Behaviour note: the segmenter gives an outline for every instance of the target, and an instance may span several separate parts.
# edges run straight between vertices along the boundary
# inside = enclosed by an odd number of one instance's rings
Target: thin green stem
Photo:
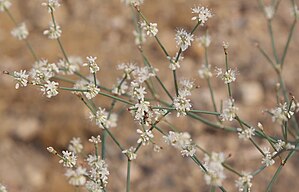
[[[283,67],[287,53],[288,49],[289,49],[289,45],[291,41],[293,34],[297,21],[297,19],[295,18],[292,24],[288,37],[287,42],[284,49],[281,61],[281,68]]]
[[[126,188],[126,192],[130,192],[130,179],[131,165],[131,160],[128,159],[127,166],[127,175]]]
[[[275,58],[276,64],[279,64],[279,60],[276,49],[274,36],[272,27],[272,23],[271,20],[268,20],[267,24],[268,26],[268,30],[270,35],[271,41],[271,43],[273,54]]]
[[[266,192],[268,192],[272,191],[272,187],[275,181],[276,181],[279,174],[280,173],[283,166],[281,163],[280,165],[276,171],[270,182],[267,187]]]

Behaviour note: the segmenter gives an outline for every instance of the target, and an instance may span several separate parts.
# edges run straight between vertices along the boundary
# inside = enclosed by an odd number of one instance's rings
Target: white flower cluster
[[[82,63],[82,61],[81,57],[71,56],[68,58],[69,62],[68,62],[64,59],[60,59],[57,64],[57,65],[61,70],[62,74],[66,74],[71,75],[75,73],[77,71],[79,71],[79,67]]]
[[[146,34],[147,35],[151,37],[154,36],[156,36],[158,32],[157,23],[148,23],[144,21],[143,20],[140,24],[140,27]]]
[[[129,147],[131,148],[122,151],[123,154],[127,154],[125,155],[127,156],[129,160],[135,160],[137,158],[137,154],[135,152],[136,148],[132,147]]]
[[[192,13],[195,14],[196,14],[193,18],[192,16],[192,20],[196,20],[196,21],[200,22],[201,25],[204,25],[208,20],[208,19],[212,17],[212,14],[210,10],[209,9],[204,7],[198,7],[200,6],[193,8],[192,9]]]
[[[108,116],[107,118],[107,114],[104,108],[102,109],[100,106],[96,112],[96,114],[92,114],[94,113],[90,112],[90,118],[91,120],[95,120],[97,126],[98,126],[104,129],[104,125],[107,129],[106,125]]]
[[[251,137],[255,135],[255,130],[252,126],[251,128],[245,128],[244,130],[241,128],[236,129],[238,130],[238,135],[240,139],[247,140],[253,138]]]
[[[86,90],[83,94],[89,99],[91,99],[95,97],[100,91],[100,88],[96,87],[94,83],[94,79],[93,75],[90,75],[85,78],[87,79],[81,79],[77,81],[76,82],[73,87],[75,89],[82,90]],[[80,94],[83,92],[79,91],[74,91],[73,93],[78,94]],[[96,79],[97,84],[99,84],[99,81]]]
[[[117,79],[117,84],[113,86],[112,90],[112,94],[113,93],[117,95],[122,95],[126,93],[129,88],[127,81],[124,80],[124,81],[121,79]]]
[[[87,180],[85,175],[87,175],[87,173],[86,168],[81,167],[83,166],[78,166],[77,168],[73,169],[67,169],[66,173],[65,174],[65,175],[68,179],[70,185],[77,186],[84,186],[86,182],[86,180]]]
[[[62,164],[63,164],[64,168],[65,167],[71,168],[75,166],[77,161],[77,157],[75,153],[73,152],[68,151],[66,150],[67,151],[62,151],[62,159],[58,162]]]
[[[278,151],[279,151],[283,149],[289,150],[291,149],[295,149],[295,145],[293,145],[289,143],[286,144],[285,141],[279,140],[278,139],[277,143],[274,144],[274,146],[277,152]]]
[[[136,83],[140,84],[144,82],[150,78],[151,77],[157,76],[156,75],[156,71],[157,73],[158,69],[149,67],[147,66],[143,67],[136,67],[134,71],[132,73],[135,79]]]
[[[91,180],[86,182],[86,188],[90,191],[101,191],[101,189],[107,185],[108,181],[108,177],[110,173],[109,174],[108,166],[104,160],[100,160],[96,155],[89,155],[87,159],[86,160],[88,164],[90,167],[89,174],[88,174],[91,179]]]
[[[60,26],[56,23],[55,24],[52,22],[50,22],[49,25],[49,29],[45,30],[44,30],[43,34],[47,36],[48,36],[49,39],[56,39],[60,38],[62,31]]]
[[[186,30],[182,29],[178,29],[180,30],[177,30],[175,38],[177,46],[180,47],[181,50],[184,51],[190,46],[191,46],[191,44],[194,39],[194,35],[190,33],[189,34]]]
[[[236,79],[236,74],[237,74],[236,70],[232,69],[225,70],[227,71],[220,69],[222,68],[216,68],[216,75],[217,77],[221,77],[221,79],[225,82],[223,83],[228,84],[234,82]]]
[[[294,113],[295,108],[295,104],[291,106],[290,110],[287,103],[283,103],[285,104],[278,104],[280,105],[276,108],[272,109],[269,111],[272,116],[272,121],[281,124],[287,121],[291,118]]]
[[[57,82],[53,81],[46,81],[46,83],[42,85],[41,86],[41,90],[43,93],[44,94],[49,98],[53,97],[54,96],[58,95],[58,86],[59,84]]]
[[[30,75],[32,79],[32,83],[36,85],[41,84],[42,84],[48,81],[58,73],[59,73],[59,69],[55,63],[49,63],[48,60],[42,59],[35,62],[32,69],[30,71]]]
[[[270,149],[271,148],[267,147],[263,149],[263,151],[265,155],[262,159],[262,164],[266,165],[267,167],[272,165],[276,162],[274,161],[276,160],[272,159],[272,155],[275,155],[276,152],[275,152],[272,154],[271,155]]]
[[[133,34],[135,38],[135,44],[138,45],[144,44],[146,41],[146,34],[144,30],[138,30],[140,31],[135,30],[134,29]]]
[[[211,42],[211,36],[207,34],[203,36],[202,36],[199,38],[198,39],[199,42],[202,47],[208,48],[210,46]]]
[[[179,92],[179,95],[173,99],[173,105],[177,112],[177,117],[181,116],[185,116],[186,115],[188,111],[190,111],[192,106],[190,101],[191,100],[186,97],[191,95],[191,91],[193,88],[193,82],[185,79],[186,80],[181,80],[180,83],[181,87],[178,92]]]
[[[138,68],[137,67],[134,63],[122,63],[118,65],[117,66],[117,70],[121,70],[125,73],[124,74],[127,78],[129,81],[131,78],[131,73]]]
[[[235,181],[235,184],[238,189],[239,192],[246,192],[244,191],[250,192],[251,190],[252,184],[252,180],[253,176],[248,173],[243,172],[242,175],[244,176],[239,177],[238,180]]]
[[[222,182],[226,177],[224,173],[224,168],[222,164],[225,160],[225,154],[221,152],[222,153],[218,153],[212,152],[211,155],[209,155],[205,154],[204,161],[204,167],[206,168],[207,172],[204,177],[207,184],[209,185],[218,186],[222,186]]]
[[[96,73],[100,69],[96,62],[97,57],[96,57],[88,56],[90,57],[86,57],[88,61],[88,62],[83,64],[83,66],[88,66],[90,71],[90,73]]]
[[[206,65],[204,63],[198,71],[198,75],[199,73],[200,78],[205,79],[211,78],[212,77],[211,66],[210,64]]]
[[[127,5],[139,6],[144,3],[144,0],[120,0],[123,2]]]
[[[175,56],[171,58],[169,55],[167,58],[170,62],[169,67],[171,70],[175,70],[179,68],[180,68],[180,64],[183,60],[184,58],[181,53],[178,58],[178,51]]]
[[[273,20],[272,19],[275,13],[275,8],[271,5],[267,6],[265,6],[264,9],[265,14],[267,19],[269,20]]]
[[[49,0],[46,2],[42,3],[42,6],[48,7],[48,12],[50,13],[55,11],[55,7],[56,8],[61,6],[58,0]]]
[[[11,31],[12,36],[18,39],[18,40],[22,40],[26,39],[29,34],[28,30],[25,23],[21,23],[20,25],[15,28]]]
[[[140,138],[137,141],[138,145],[140,142],[142,145],[146,145],[149,144],[149,143],[154,136],[151,130],[145,130],[143,131],[139,129],[137,129],[137,133],[140,134]]]
[[[101,138],[99,134],[97,137],[91,136],[91,137],[88,141],[92,143],[97,144],[101,142]]]
[[[73,137],[75,138],[72,138],[72,140],[70,140],[70,143],[68,147],[68,150],[75,153],[76,154],[77,154],[81,153],[83,149],[83,144],[82,146],[81,140],[78,136],[78,138]]]
[[[10,9],[8,8],[12,5],[10,1],[11,0],[0,0],[0,12],[3,12],[7,10],[8,9]]]
[[[7,192],[7,190],[5,186],[0,183],[0,192]],[[0,1],[1,3],[1,0]]]
[[[15,71],[13,74],[13,76],[16,82],[15,88],[17,89],[21,86],[22,87],[26,87],[28,83],[28,79],[29,75],[27,74],[26,70],[20,70],[20,72]]]
[[[225,101],[224,102],[222,112],[220,115],[222,121],[233,121],[233,120],[236,116],[237,110],[238,112],[238,107],[236,107],[234,103],[234,99],[231,98]]]
[[[190,134],[186,132],[175,132],[171,131],[167,134],[169,135],[163,136],[163,137],[166,143],[180,150],[182,155],[185,156],[194,156],[194,155],[196,152],[196,147],[192,142],[192,140]]]

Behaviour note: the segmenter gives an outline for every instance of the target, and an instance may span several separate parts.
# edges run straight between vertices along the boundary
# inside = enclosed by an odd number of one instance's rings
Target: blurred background
[[[58,158],[53,156],[46,151],[46,146],[52,146],[59,151],[66,149],[69,141],[73,137],[81,137],[88,151],[93,148],[86,142],[90,136],[99,134],[102,130],[92,124],[88,118],[88,111],[76,96],[68,92],[62,92],[54,98],[49,99],[42,95],[38,88],[30,86],[15,91],[13,79],[4,75],[0,76],[0,180],[11,192],[22,191],[46,192],[63,191],[74,191],[64,176],[64,170],[58,162]],[[258,6],[258,1],[238,0],[146,0],[141,9],[150,22],[158,23],[160,39],[172,56],[177,50],[174,38],[176,29],[181,27],[190,31],[195,24],[191,19],[191,8],[195,5],[209,6],[214,15],[207,23],[212,40],[209,50],[209,61],[212,66],[224,67],[224,57],[221,41],[228,41],[230,45],[229,52],[230,67],[238,69],[237,82],[233,84],[233,94],[239,108],[240,116],[253,125],[262,122],[266,131],[277,136],[280,132],[279,126],[272,124],[271,118],[262,111],[276,106],[275,94],[276,74],[254,45],[257,41],[271,56],[270,41],[267,31],[266,21]],[[134,44],[132,17],[131,9],[118,0],[61,0],[62,6],[55,11],[56,18],[63,31],[61,39],[68,55],[81,56],[84,60],[86,56],[97,56],[101,69],[97,76],[101,84],[111,87],[122,73],[115,70],[116,65],[122,62],[134,61],[142,65],[141,57],[137,48]],[[199,191],[209,191],[209,187],[205,184],[202,173],[190,159],[183,158],[177,150],[165,145],[161,137],[156,134],[155,141],[164,148],[158,153],[154,152],[151,144],[139,150],[137,160],[132,163],[132,191],[176,191],[180,192]],[[236,134],[219,131],[186,117],[176,118],[174,114],[166,119],[180,130],[189,132],[195,142],[209,151],[222,152],[232,155],[227,162],[238,170],[251,171],[256,170],[261,164],[261,155],[250,143],[240,141]],[[48,26],[50,18],[45,8],[41,6],[41,0],[12,0],[13,5],[10,10],[18,22],[25,21],[30,33],[29,40],[38,56],[56,62],[63,57],[56,42],[48,39],[41,34]],[[29,70],[34,62],[24,43],[13,38],[10,34],[13,24],[5,13],[0,13],[0,70],[13,71],[23,69]],[[185,58],[178,72],[178,76],[192,79],[200,87],[193,92],[192,101],[194,108],[212,110],[208,89],[205,81],[200,79],[197,72],[204,60],[204,51],[195,40],[193,46],[184,53]],[[124,191],[126,176],[126,160],[114,143],[108,138],[107,160],[110,172],[108,191]],[[287,87],[293,95],[299,97],[298,81],[299,38],[297,25],[288,53],[283,74]],[[148,39],[143,49],[153,66],[159,69],[159,75],[167,87],[174,93],[172,74],[168,67],[169,63],[152,37]],[[281,56],[293,18],[290,14],[290,1],[283,0],[273,21],[274,33],[278,52]],[[284,167],[273,189],[276,192],[281,191],[298,192],[299,160],[296,154]],[[136,124],[130,114],[122,113],[119,117],[118,127],[111,129],[123,146],[128,147],[135,144],[137,139]],[[278,159],[276,163],[254,178],[252,191],[264,191],[279,164]],[[212,82],[218,103],[227,97],[226,88],[222,82],[213,77]],[[224,185],[228,191],[237,191],[234,185],[235,176],[226,171],[227,175]],[[108,108],[111,101],[99,96],[97,102],[99,106]],[[195,34],[199,36],[203,35],[205,30],[202,26]],[[256,139],[260,145],[266,146],[266,142]],[[118,104],[116,110],[121,109],[122,105]],[[203,154],[198,154],[202,160]]]

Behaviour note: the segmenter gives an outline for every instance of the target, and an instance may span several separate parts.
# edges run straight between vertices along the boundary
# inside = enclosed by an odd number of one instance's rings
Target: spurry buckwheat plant
[[[57,0],[46,0],[41,4],[43,9],[49,13],[49,27],[41,33],[47,38],[57,43],[63,57],[53,63],[37,55],[28,38],[30,34],[25,22],[17,23],[11,10],[12,2],[8,0],[0,0],[0,11],[6,14],[16,27],[11,30],[11,35],[18,40],[24,41],[34,60],[34,64],[31,69],[16,71],[3,71],[3,74],[11,76],[14,80],[16,89],[32,86],[38,87],[44,96],[51,99],[65,90],[76,96],[89,110],[91,122],[99,127],[97,136],[92,136],[88,141],[93,150],[84,146],[80,136],[71,139],[68,148],[59,152],[53,147],[48,147],[47,151],[55,156],[60,164],[65,168],[65,175],[68,182],[77,189],[93,192],[109,191],[110,176],[109,161],[106,154],[113,146],[108,147],[107,138],[111,138],[122,157],[126,158],[127,166],[126,182],[122,188],[129,192],[131,188],[131,173],[135,169],[130,165],[139,159],[138,153],[141,148],[151,145],[156,152],[163,151],[159,138],[163,139],[166,144],[177,149],[186,160],[194,162],[194,167],[203,173],[203,179],[212,191],[228,191],[225,183],[233,183],[235,189],[231,191],[249,192],[254,186],[254,178],[272,165],[275,169],[273,176],[268,182],[266,189],[259,189],[255,191],[271,191],[283,167],[299,148],[299,128],[295,115],[299,109],[299,105],[294,95],[290,94],[283,79],[282,74],[286,56],[288,51],[299,15],[295,0],[286,1],[274,0],[266,6],[263,0],[257,1],[265,17],[271,42],[273,58],[259,43],[255,43],[257,48],[265,59],[273,68],[277,76],[276,102],[272,108],[263,110],[273,120],[273,127],[281,127],[280,134],[276,135],[267,132],[261,123],[249,123],[240,116],[241,108],[237,106],[238,98],[234,98],[234,88],[240,74],[237,69],[229,66],[229,53],[230,47],[228,42],[223,42],[222,47],[224,54],[224,67],[217,67],[208,62],[208,50],[212,42],[212,38],[209,34],[206,26],[217,11],[203,6],[196,6],[190,9],[192,16],[189,21],[193,23],[193,29],[177,28],[175,32],[176,53],[172,55],[167,49],[160,38],[158,21],[149,21],[143,11],[143,6],[146,6],[146,0],[122,0],[125,9],[131,8],[135,29],[132,29],[136,45],[143,60],[143,66],[133,62],[125,62],[118,65],[116,70],[121,71],[122,75],[117,80],[111,88],[99,82],[103,77],[97,74],[103,70],[101,66],[101,59],[94,55],[86,55],[83,59],[79,57],[69,56],[61,40],[63,34],[63,26],[58,25],[56,14],[64,2]],[[184,117],[193,119],[197,122],[220,131],[225,131],[235,135],[243,142],[249,143],[259,154],[260,167],[246,167],[240,170],[230,163],[229,159],[234,158],[230,153],[209,151],[205,149],[192,138],[192,133],[176,127],[175,122],[166,120],[172,113],[178,121]],[[182,56],[196,43],[201,45],[204,51],[204,63],[198,70],[197,74],[200,79],[207,82],[212,109],[208,110],[200,109],[197,104],[198,100],[192,100],[191,96],[198,87],[195,81],[187,78],[190,74],[180,77],[178,71],[185,66],[181,64],[188,55]],[[293,20],[282,55],[280,57],[276,48],[272,25],[280,3],[289,3],[291,7],[291,16]],[[168,71],[172,76],[173,89],[163,83],[159,70],[150,61],[144,48],[148,39],[155,41],[165,56],[165,61],[168,65]],[[115,133],[122,130],[112,129],[119,126],[126,127],[118,124],[118,115],[124,112],[129,112],[136,123],[135,131],[136,143],[132,146],[121,142]],[[216,93],[210,81],[215,81],[217,76],[227,91],[227,96],[221,100],[221,105],[217,107]],[[110,109],[97,105],[96,98],[101,96],[111,99]],[[118,112],[115,107],[116,102],[124,107]],[[84,67],[88,70],[88,75],[80,71]],[[6,191],[5,187],[0,184],[0,192]],[[205,31],[202,35],[198,33],[199,28]],[[261,144],[263,140],[267,145]]]

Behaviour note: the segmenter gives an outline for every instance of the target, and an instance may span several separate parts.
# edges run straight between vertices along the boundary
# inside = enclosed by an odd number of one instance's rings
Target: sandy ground
[[[36,87],[15,90],[12,79],[4,75],[0,75],[0,182],[4,183],[11,192],[20,191],[75,191],[68,184],[64,176],[64,171],[56,158],[47,153],[46,146],[52,146],[59,150],[65,149],[70,138],[80,136],[85,142],[90,136],[97,134],[101,131],[89,121],[87,110],[77,97],[67,92],[63,92],[53,99],[46,99]],[[207,6],[213,10],[214,16],[208,23],[209,31],[213,40],[209,52],[210,63],[214,66],[224,66],[224,55],[221,47],[222,41],[230,42],[229,61],[231,66],[239,71],[238,80],[233,86],[233,94],[240,109],[240,116],[255,125],[262,121],[267,132],[277,135],[280,130],[278,126],[271,123],[271,118],[261,111],[271,108],[275,105],[275,85],[277,81],[275,72],[254,46],[254,42],[260,42],[261,46],[271,55],[270,43],[266,22],[258,6],[257,1],[237,0],[146,0],[142,10],[149,20],[159,24],[159,37],[169,52],[174,55],[177,49],[174,42],[175,29],[182,27],[190,31],[194,25],[190,8],[198,4]],[[91,55],[98,56],[101,69],[97,77],[104,86],[111,87],[120,73],[114,69],[118,63],[132,61],[142,64],[141,57],[134,43],[132,17],[131,10],[116,0],[63,0],[63,6],[56,11],[57,19],[63,30],[62,41],[68,54],[84,57]],[[151,145],[141,149],[137,159],[132,166],[132,191],[176,191],[180,192],[197,191],[210,191],[204,182],[202,173],[191,160],[181,157],[178,151],[165,145],[160,136],[154,140],[164,148],[160,153],[154,153]],[[173,115],[166,120],[175,123],[178,130],[190,132],[195,142],[210,151],[222,151],[233,156],[227,161],[239,170],[253,171],[260,165],[261,158],[258,152],[248,142],[241,142],[235,134],[218,131],[188,118],[175,119]],[[10,10],[18,21],[25,21],[31,33],[29,39],[38,56],[54,62],[63,57],[56,42],[49,40],[41,34],[46,27],[50,18],[39,0],[14,0]],[[0,70],[11,71],[30,68],[34,61],[23,43],[12,38],[10,34],[13,24],[5,13],[0,13]],[[206,83],[198,77],[196,72],[203,62],[204,50],[195,42],[193,47],[186,52],[184,61],[178,72],[178,76],[192,79],[201,87],[193,92],[192,101],[195,109],[212,109]],[[109,139],[107,157],[110,173],[108,191],[124,191],[126,175],[126,162],[116,146]],[[298,84],[299,38],[297,25],[286,60],[283,74],[287,87],[294,96],[299,96]],[[162,80],[169,89],[174,93],[172,77],[168,67],[168,63],[162,52],[153,39],[149,39],[143,49],[153,66],[157,67]],[[282,54],[292,19],[289,12],[290,1],[283,0],[273,23],[278,54]],[[295,155],[289,163],[285,165],[272,191],[283,191],[294,192],[298,191],[299,185],[296,179],[299,175],[298,155]],[[136,125],[129,114],[121,113],[119,121],[119,126],[112,131],[126,148],[136,143]],[[279,162],[254,178],[254,185],[252,191],[264,191],[279,163]],[[220,80],[213,79],[212,84],[215,89],[217,103],[226,98],[226,88]],[[228,172],[224,185],[230,191],[236,191],[234,184],[235,176]],[[103,107],[109,107],[111,101],[99,96],[97,104]],[[197,37],[205,33],[202,28],[196,32]],[[91,148],[88,143],[84,142],[87,149]],[[262,145],[266,145],[263,141],[257,140]],[[121,109],[122,105],[117,105],[116,109]]]

